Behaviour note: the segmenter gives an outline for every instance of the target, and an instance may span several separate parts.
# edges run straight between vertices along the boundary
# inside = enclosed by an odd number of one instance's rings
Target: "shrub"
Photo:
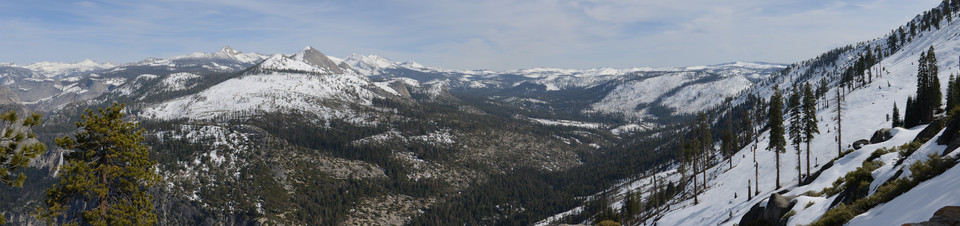
[[[785,222],[791,218],[792,216],[796,215],[796,211],[795,210],[791,210],[785,214],[781,219],[781,222]]]
[[[600,222],[596,225],[601,226],[621,226],[621,223],[616,222],[611,220],[605,220]]]
[[[908,191],[920,183],[941,174],[956,164],[955,160],[951,158],[943,158],[937,155],[930,155],[930,159],[924,162],[918,162],[909,167],[913,173],[912,178],[899,178],[887,184],[877,188],[877,190],[872,196],[857,200],[852,205],[847,205],[841,204],[829,210],[816,222],[810,225],[842,225],[854,217],[882,203],[887,202]],[[858,168],[858,171],[862,168]]]
[[[896,151],[896,147],[894,147],[889,149],[885,148],[880,148],[873,152],[865,161],[865,162],[869,162],[875,160],[881,156],[891,152]]]
[[[844,224],[857,215],[859,215],[859,211],[855,211],[851,206],[840,204],[835,207],[829,210],[821,216],[819,220],[811,224],[811,226],[839,226]]]
[[[923,144],[917,141],[914,141],[900,146],[898,153],[899,153],[900,159],[898,161],[896,165],[900,165],[904,160],[915,152],[915,151]]]

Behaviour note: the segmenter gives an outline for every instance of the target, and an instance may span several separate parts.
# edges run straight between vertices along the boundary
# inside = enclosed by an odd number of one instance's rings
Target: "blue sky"
[[[138,0],[67,1],[47,0],[2,0],[0,4],[0,61],[24,64],[41,61],[75,62],[85,59],[122,63],[200,52],[214,52],[226,45],[245,52],[272,53],[293,53],[310,44],[330,56],[344,57],[352,53],[380,55],[396,61],[416,61],[423,64],[451,69],[483,69],[504,70],[535,67],[582,68],[608,67],[621,68],[648,66],[659,67],[705,65],[737,61],[758,61],[790,63],[811,58],[832,48],[879,37],[938,4],[941,0],[850,0],[834,1],[812,0],[692,0],[678,1],[650,0],[537,0],[515,1],[502,0],[386,1],[360,0],[329,1],[175,0],[142,1]]]

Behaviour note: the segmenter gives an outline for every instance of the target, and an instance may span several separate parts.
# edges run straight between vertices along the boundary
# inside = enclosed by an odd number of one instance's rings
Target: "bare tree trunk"
[[[809,177],[810,175],[810,140],[807,140],[806,146],[807,144],[806,157],[806,176]]]
[[[692,162],[693,164],[693,172],[692,176],[694,183],[693,189],[693,193],[695,204],[697,204],[699,203],[697,197],[697,191],[698,187],[696,174],[697,172],[696,162],[697,162],[696,157],[694,157]]]
[[[776,182],[775,184],[777,189],[781,188],[780,183],[780,158],[779,151],[775,150],[774,150],[776,158]]]
[[[842,103],[841,105],[842,99],[841,94],[840,87],[838,87],[837,92],[837,107],[836,111],[837,113],[836,117],[837,123],[837,128],[838,136],[837,134],[838,148],[838,156],[842,156],[842,119],[841,121],[842,113]]]
[[[801,157],[801,148],[800,150],[798,146],[796,152],[797,153],[798,161],[797,167],[796,167],[798,175],[798,184],[802,182],[802,176]]]

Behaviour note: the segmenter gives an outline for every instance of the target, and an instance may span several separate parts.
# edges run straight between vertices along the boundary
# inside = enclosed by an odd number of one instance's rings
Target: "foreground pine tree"
[[[36,136],[31,130],[31,128],[40,124],[42,115],[35,113],[21,119],[15,110],[0,115],[0,122],[3,122],[2,133],[0,133],[0,183],[16,187],[22,187],[26,177],[22,172],[15,174],[21,167],[27,167],[30,161],[40,155],[46,152],[46,146],[42,143],[31,140]],[[0,214],[0,224],[5,224],[6,218]]]
[[[802,104],[803,112],[803,130],[804,140],[806,143],[806,176],[810,177],[810,143],[819,132],[818,121],[816,113],[816,105],[817,100],[809,83],[806,82],[803,94],[803,106]]]
[[[101,225],[151,225],[157,222],[151,195],[147,195],[147,189],[157,183],[161,177],[155,172],[157,162],[149,160],[148,149],[144,144],[143,130],[137,130],[138,124],[124,121],[122,111],[125,105],[114,103],[112,107],[95,111],[88,109],[82,117],[82,121],[75,123],[79,130],[75,138],[65,137],[55,140],[59,146],[73,151],[65,156],[65,163],[60,170],[59,182],[47,191],[46,207],[38,210],[39,217],[52,223],[64,224]]]
[[[780,153],[784,153],[786,150],[785,146],[786,146],[785,132],[783,124],[784,123],[783,116],[783,99],[782,94],[777,85],[774,85],[774,93],[770,100],[768,117],[769,121],[768,124],[770,128],[770,136],[768,150],[772,150],[775,152],[776,170],[776,189],[780,189]]]

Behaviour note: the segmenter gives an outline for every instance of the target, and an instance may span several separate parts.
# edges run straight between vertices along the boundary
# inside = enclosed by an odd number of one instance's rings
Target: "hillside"
[[[895,103],[900,106],[901,116],[908,96],[915,96],[917,89],[917,63],[921,53],[932,47],[936,50],[939,81],[946,81],[960,72],[957,58],[960,54],[960,25],[951,19],[956,13],[946,14],[941,20],[935,15],[947,7],[957,7],[945,4],[921,15],[906,25],[881,38],[837,49],[813,59],[795,64],[750,88],[747,95],[740,96],[735,103],[749,104],[753,95],[769,99],[775,84],[788,94],[793,84],[809,83],[827,87],[825,95],[818,100],[817,115],[820,133],[811,141],[811,171],[818,173],[811,179],[797,180],[797,151],[788,143],[786,153],[781,155],[781,189],[775,189],[775,154],[768,149],[769,131],[762,125],[753,129],[760,129],[759,142],[745,144],[732,158],[732,167],[720,153],[710,155],[711,167],[706,170],[707,188],[699,194],[699,203],[694,203],[691,187],[652,210],[646,210],[637,216],[646,220],[634,224],[681,225],[743,225],[741,219],[753,209],[770,205],[769,197],[776,193],[782,195],[790,205],[782,214],[792,210],[792,217],[779,223],[787,225],[806,225],[817,221],[839,201],[853,206],[853,198],[842,192],[837,194],[819,193],[825,189],[837,186],[834,182],[872,161],[880,161],[878,168],[866,168],[869,176],[866,196],[876,194],[880,186],[899,178],[907,181],[917,177],[910,174],[913,164],[927,161],[930,154],[953,160],[959,154],[944,143],[937,144],[941,134],[958,132],[953,128],[919,126],[911,128],[892,128],[892,139],[863,146],[855,151],[852,142],[863,139],[869,140],[876,131],[890,127],[889,117]],[[955,181],[957,168],[953,167],[937,177],[920,183],[904,194],[883,202],[852,219],[849,225],[893,225],[926,221],[941,207],[960,204],[960,194],[943,189]],[[598,193],[594,199],[606,196],[614,210],[621,210],[628,194],[638,191],[645,200],[653,194],[653,177],[662,185],[666,183],[689,184],[689,177],[680,177],[678,164],[665,171],[648,174],[621,184],[604,193]],[[837,143],[836,93],[844,94],[841,147]],[[870,79],[855,80],[851,86],[847,85],[844,71],[859,71]],[[867,53],[881,56],[880,61],[858,66]],[[582,212],[582,207],[540,222],[547,223],[565,216]],[[915,151],[907,152],[900,146],[913,142],[916,137]],[[748,189],[758,189],[758,194],[748,195]],[[853,151],[842,156],[838,149]],[[789,127],[789,117],[785,115],[785,127]],[[947,85],[941,85],[941,91],[946,93]],[[877,150],[901,150],[886,153]],[[759,184],[755,178],[755,171],[759,173]],[[738,110],[735,106],[725,111]],[[945,113],[942,117],[954,117]]]

